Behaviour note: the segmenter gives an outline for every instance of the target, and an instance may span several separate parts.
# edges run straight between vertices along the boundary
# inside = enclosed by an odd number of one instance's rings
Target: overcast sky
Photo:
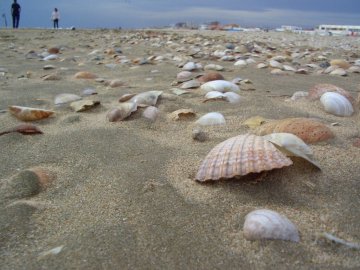
[[[61,12],[60,27],[95,28],[135,28],[172,25],[178,22],[190,22],[198,24],[213,21],[219,21],[223,24],[230,23],[236,23],[246,27],[258,26],[263,27],[277,27],[281,25],[293,25],[311,27],[320,24],[343,24],[360,25],[360,0],[70,0],[53,1],[49,0],[17,0],[22,8],[20,27],[52,27],[50,19],[52,10],[57,7]],[[10,6],[13,0],[0,0],[0,12],[6,14],[8,25],[11,24]],[[4,26],[3,18],[0,27]]]

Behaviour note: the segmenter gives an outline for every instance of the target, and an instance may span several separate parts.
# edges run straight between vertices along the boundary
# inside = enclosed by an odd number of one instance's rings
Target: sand
[[[191,50],[198,48],[205,52],[214,51],[230,42],[239,45],[251,42],[270,47],[274,55],[284,55],[287,50],[303,52],[310,47],[309,54],[301,60],[312,64],[311,55],[327,52],[327,59],[345,58],[351,62],[360,58],[358,39],[351,37],[314,37],[285,33],[237,33],[160,30],[146,31],[84,30],[46,30],[22,29],[15,31],[2,29],[0,33],[0,68],[6,69],[0,78],[0,132],[22,123],[7,111],[8,106],[15,105],[55,110],[55,116],[34,122],[45,134],[29,136],[13,133],[0,136],[0,261],[1,269],[303,269],[354,269],[360,267],[359,251],[319,238],[320,233],[326,232],[350,242],[360,242],[359,180],[360,170],[360,150],[352,144],[355,138],[360,137],[359,114],[357,110],[352,117],[337,117],[324,112],[319,101],[311,102],[305,99],[294,102],[285,101],[296,91],[307,91],[317,83],[330,83],[346,89],[356,98],[359,90],[360,74],[352,73],[345,77],[321,74],[311,71],[306,75],[290,73],[284,76],[270,75],[270,69],[257,69],[254,64],[241,68],[235,67],[233,62],[221,61],[205,53],[193,56],[203,65],[215,63],[226,67],[221,73],[228,81],[238,76],[253,81],[254,91],[240,91],[244,100],[239,104],[231,104],[221,101],[203,103],[204,95],[199,89],[191,90],[190,94],[175,96],[171,91],[173,81],[181,70],[173,57],[177,56],[191,60]],[[296,117],[316,118],[332,129],[335,139],[311,145],[315,158],[321,166],[321,171],[300,158],[292,158],[294,165],[270,172],[258,184],[246,178],[201,184],[194,180],[199,165],[208,152],[217,144],[231,137],[251,131],[241,122],[257,114],[269,120]],[[274,210],[289,218],[298,228],[301,239],[299,243],[274,240],[250,241],[245,239],[242,231],[245,215],[253,210],[263,208]],[[106,118],[107,111],[119,105],[118,100],[125,93],[139,93],[151,90],[159,90],[164,92],[156,105],[161,112],[154,124],[141,116],[142,108],[124,121],[111,123]],[[47,188],[34,195],[13,198],[6,188],[7,183],[22,172],[32,167],[42,167],[56,176]],[[81,94],[87,86],[96,89],[98,95],[85,98],[100,100],[101,105],[85,112],[74,112],[69,106],[55,107],[54,102],[55,95],[63,93]],[[203,127],[208,139],[203,142],[192,140],[195,119],[208,112],[221,112],[227,121],[225,126]],[[105,79],[121,79],[126,85],[112,88],[93,80],[73,79],[77,71],[90,71]],[[29,52],[41,53],[51,47],[61,47],[60,59],[45,62],[35,58],[29,58]],[[196,118],[185,121],[173,121],[166,118],[169,113],[185,107],[196,110]],[[104,53],[109,48],[121,48],[122,55],[130,61],[121,65],[113,56]],[[164,60],[141,65],[132,60],[164,55]],[[61,80],[43,81],[43,76],[56,72]],[[43,253],[57,247],[62,247],[58,254]],[[256,63],[264,62],[268,56],[260,53]],[[55,65],[55,70],[43,70],[44,65]],[[95,59],[89,53],[95,50],[101,58]],[[116,63],[115,67],[105,66]]]

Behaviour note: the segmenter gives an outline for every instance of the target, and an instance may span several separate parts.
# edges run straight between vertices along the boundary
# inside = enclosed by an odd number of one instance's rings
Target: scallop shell
[[[159,109],[153,106],[150,106],[146,108],[142,114],[143,117],[151,121],[151,122],[155,122],[159,114]]]
[[[255,130],[255,134],[260,135],[265,135],[273,133],[290,133],[295,135],[301,139],[306,143],[314,143],[327,140],[334,137],[333,132],[325,125],[315,120],[306,118],[287,118],[285,119],[279,120],[266,123]]]
[[[326,92],[321,96],[320,101],[323,104],[325,111],[331,114],[339,116],[351,116],[354,112],[353,106],[352,105],[348,99],[342,95],[335,92]]]
[[[222,125],[226,123],[225,120],[224,116],[220,113],[216,112],[211,112],[199,118],[195,123],[201,125],[205,126],[208,125]]]
[[[269,210],[265,209],[261,209],[250,212],[246,215],[244,224],[243,229],[244,237],[248,240],[274,239],[298,242],[300,241],[298,230],[294,224],[288,219],[284,216],[274,211]]]
[[[154,106],[156,105],[158,98],[163,92],[161,91],[148,91],[136,95],[130,99],[130,102],[136,103],[138,107]]]
[[[227,92],[229,91],[238,92],[240,91],[239,87],[235,84],[231,82],[223,80],[214,80],[216,81],[211,81],[204,84],[200,87],[203,91],[210,92],[210,91]]]
[[[54,100],[54,104],[57,105],[63,105],[67,103],[68,103],[83,99],[79,96],[74,94],[67,93],[64,93],[57,95]]]
[[[46,118],[54,114],[54,111],[47,110],[35,108],[19,106],[9,106],[9,112],[14,115],[14,116],[20,120],[25,121],[34,121]]]
[[[90,72],[82,71],[81,72],[77,72],[74,76],[74,78],[79,79],[94,79],[98,77],[97,75]]]
[[[320,98],[324,93],[329,92],[336,92],[344,96],[345,96],[353,105],[355,100],[349,92],[337,86],[330,84],[318,84],[314,86],[309,90],[309,94],[308,98],[312,100],[315,100]]]
[[[314,160],[313,153],[310,147],[302,140],[298,137],[290,133],[273,133],[268,135],[263,136],[263,138],[269,141],[275,145],[281,152],[288,156],[295,156],[300,157],[306,160],[311,163],[315,166],[320,169],[319,164]]]
[[[211,81],[220,80],[224,80],[224,78],[220,73],[216,72],[209,72],[199,77],[198,80],[199,82],[204,83]]]
[[[114,122],[121,121],[125,119],[129,116],[131,115],[131,113],[137,110],[137,106],[135,103],[131,102],[123,102],[125,103],[121,103],[119,108],[115,108],[111,110],[107,113],[107,117],[110,122]]]
[[[259,136],[248,134],[244,134],[231,138],[215,146],[204,159],[196,175],[196,180],[201,181],[225,179],[246,175],[250,173],[257,173],[282,167],[291,165],[292,161],[279,151],[273,144]]]

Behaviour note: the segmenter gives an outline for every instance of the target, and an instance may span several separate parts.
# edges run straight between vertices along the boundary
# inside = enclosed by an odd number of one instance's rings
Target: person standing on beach
[[[18,28],[19,24],[20,17],[21,7],[17,2],[17,0],[14,0],[14,1],[11,7],[11,11],[13,22],[13,28]]]
[[[59,27],[58,24],[60,18],[60,14],[57,8],[56,7],[52,13],[52,15],[53,25],[54,29]]]

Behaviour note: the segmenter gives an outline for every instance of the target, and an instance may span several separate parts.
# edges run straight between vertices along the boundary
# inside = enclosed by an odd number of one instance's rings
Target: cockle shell
[[[226,123],[224,116],[220,113],[216,112],[213,112],[206,114],[199,118],[195,123],[201,125],[205,126],[208,125],[222,125]]]
[[[306,160],[314,165],[320,169],[319,164],[314,160],[313,153],[310,147],[302,140],[298,137],[293,134],[289,133],[273,133],[268,135],[263,136],[263,138],[269,141],[275,145],[281,152],[288,156],[295,156],[300,157]]]
[[[295,135],[301,139],[306,143],[314,143],[327,140],[334,137],[333,132],[325,125],[315,120],[306,118],[285,118],[287,119],[278,120],[266,123],[259,127],[253,132],[258,135],[265,135],[273,133],[290,133]]]
[[[211,81],[220,80],[224,80],[224,78],[220,73],[216,72],[209,72],[203,75],[196,79],[200,82],[203,83],[205,83]]]
[[[161,91],[148,91],[136,95],[132,97],[129,101],[137,104],[137,106],[142,107],[151,106],[155,106],[159,97],[163,92]]]
[[[142,114],[143,117],[151,121],[151,122],[155,122],[159,114],[159,109],[153,106],[150,106],[146,108]]]
[[[308,91],[309,93],[308,98],[312,100],[315,100],[320,98],[324,93],[329,92],[336,92],[344,96],[345,96],[353,105],[355,100],[349,92],[337,86],[330,84],[318,84],[314,86]]]
[[[55,97],[54,102],[55,105],[61,105],[76,101],[81,99],[83,98],[79,96],[74,94],[66,93],[61,93],[63,94],[59,94]]]
[[[90,72],[82,71],[81,72],[77,72],[74,76],[74,78],[79,79],[94,79],[98,77],[96,74]]]
[[[9,106],[9,112],[14,115],[14,116],[20,120],[25,121],[34,121],[46,118],[54,114],[54,111],[47,110],[36,108],[17,106],[13,105],[15,106]]]
[[[325,111],[331,114],[339,116],[351,116],[354,112],[353,106],[347,98],[340,94],[335,92],[326,92],[321,96],[320,101],[324,107]]]
[[[193,62],[189,62],[185,64],[182,68],[182,70],[187,71],[192,71],[197,69],[201,69],[202,68],[201,64],[200,64]]]
[[[114,122],[121,121],[125,119],[129,116],[131,115],[131,113],[136,111],[137,110],[137,106],[136,103],[130,102],[123,102],[125,103],[121,103],[119,107],[111,110],[107,113],[107,117],[110,122]]]
[[[245,175],[252,173],[256,173],[292,165],[292,161],[283,154],[272,144],[270,142],[259,136],[249,134],[245,134],[230,138],[214,147],[204,159],[196,175],[196,180],[201,181],[227,179]]]
[[[210,91],[227,92],[229,91],[238,92],[240,91],[239,87],[235,84],[231,82],[223,80],[214,80],[216,81],[211,81],[204,84],[200,87],[203,91],[210,92]]]
[[[274,211],[265,209],[260,209],[251,212],[246,215],[244,224],[243,229],[244,237],[248,240],[257,240],[266,239],[283,240],[296,242],[300,241],[298,230],[294,224],[288,219],[284,216]]]

